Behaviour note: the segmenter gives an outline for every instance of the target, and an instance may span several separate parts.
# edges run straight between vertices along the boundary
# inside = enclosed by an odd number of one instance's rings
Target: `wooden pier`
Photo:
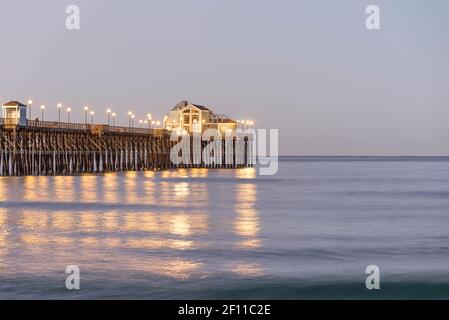
[[[183,167],[234,168],[254,166],[251,155],[251,142],[246,138],[242,147],[237,148],[236,141],[221,141],[222,150],[232,148],[232,153],[223,153],[220,158],[213,152],[210,156],[216,160],[212,163],[205,158],[201,151],[198,155],[192,152],[187,156],[191,160],[174,166],[170,158],[170,151],[177,141],[170,141],[170,131],[163,129],[153,129],[133,128],[71,123],[52,122],[28,120],[26,126],[12,125],[0,118],[0,176],[49,175],[68,175],[88,173],[97,173],[117,171],[132,171],[159,170]],[[207,142],[202,142],[202,151],[206,146]]]

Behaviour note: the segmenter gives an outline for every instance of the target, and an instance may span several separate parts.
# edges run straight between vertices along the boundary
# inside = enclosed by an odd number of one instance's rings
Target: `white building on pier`
[[[164,117],[164,127],[169,130],[184,130],[190,133],[195,132],[201,133],[208,129],[216,129],[223,135],[227,132],[237,130],[237,121],[233,120],[228,116],[215,114],[207,107],[200,105],[191,103],[187,101],[182,101],[172,108],[168,116]]]

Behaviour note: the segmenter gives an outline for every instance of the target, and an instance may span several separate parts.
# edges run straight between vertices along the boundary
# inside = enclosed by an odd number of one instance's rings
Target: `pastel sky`
[[[82,106],[89,105],[97,112],[97,121],[105,121],[107,106],[119,113],[121,123],[126,124],[126,112],[132,109],[140,119],[149,112],[159,119],[181,99],[209,106],[217,113],[225,113],[239,119],[253,119],[259,128],[279,128],[281,155],[449,155],[449,0],[338,0],[277,1],[255,0],[178,0],[148,1],[136,0],[118,1],[96,0],[0,0],[0,101],[34,99],[35,105],[46,104],[46,119],[57,119],[56,103],[61,102],[73,109],[72,119],[82,121]],[[370,31],[365,28],[365,7],[373,3],[380,7],[381,31]],[[81,30],[71,32],[65,28],[66,5],[77,4],[81,11]]]

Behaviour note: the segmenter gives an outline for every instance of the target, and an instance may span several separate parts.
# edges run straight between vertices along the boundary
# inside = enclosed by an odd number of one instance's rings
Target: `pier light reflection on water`
[[[191,169],[60,177],[0,177],[0,298],[102,298],[215,299],[368,298],[374,296],[364,288],[366,266],[376,263],[381,269],[384,288],[375,294],[379,298],[447,299],[449,278],[447,247],[449,216],[448,158],[398,159],[289,158],[280,161],[279,172],[274,176],[256,176],[256,169],[221,170]],[[78,265],[81,271],[81,290],[74,292],[65,289],[66,269],[67,265]]]
[[[35,277],[61,278],[67,265],[76,264],[82,270],[84,278],[95,280],[117,277],[127,283],[143,277],[150,279],[172,279],[178,281],[189,279],[200,279],[228,274],[246,277],[260,276],[264,273],[263,267],[246,255],[247,251],[262,248],[260,216],[256,206],[257,199],[256,168],[248,168],[237,170],[186,169],[158,172],[136,172],[60,177],[0,177],[0,278],[13,278],[19,275]]]

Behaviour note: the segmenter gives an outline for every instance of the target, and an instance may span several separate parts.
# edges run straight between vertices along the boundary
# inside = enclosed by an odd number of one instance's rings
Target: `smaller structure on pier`
[[[4,125],[25,126],[27,125],[27,118],[26,120],[27,112],[27,106],[17,101],[11,101],[2,105],[2,117],[4,120]]]
[[[208,129],[216,129],[223,135],[230,131],[231,132],[237,129],[237,122],[228,116],[215,114],[207,107],[200,105],[191,103],[187,101],[181,101],[171,109],[169,115],[164,118],[164,127],[169,130],[184,130],[190,133],[194,132],[201,133]]]

